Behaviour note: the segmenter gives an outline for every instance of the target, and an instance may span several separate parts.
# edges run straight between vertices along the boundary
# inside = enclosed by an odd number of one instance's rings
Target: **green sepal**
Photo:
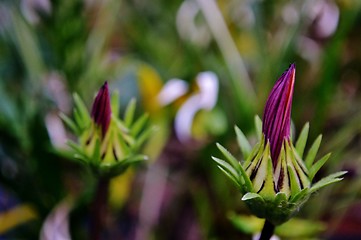
[[[303,156],[303,155],[307,140],[309,131],[309,123],[307,122],[304,126],[300,134],[295,146],[297,152],[301,159]]]
[[[273,199],[275,195],[273,176],[273,166],[272,161],[270,155],[270,147],[269,143],[267,143],[262,155],[257,172],[253,180],[253,185],[255,189],[258,193],[260,195],[265,199]]]
[[[311,183],[313,179],[317,173],[321,168],[327,161],[329,158],[331,154],[332,153],[328,153],[315,163],[312,166],[309,172],[309,178]]]
[[[148,139],[149,139],[153,132],[154,133],[156,129],[155,127],[151,127],[149,128],[144,131],[137,137],[136,136],[136,141],[135,141],[133,150],[138,150],[144,142]]]
[[[254,148],[256,151],[256,155],[255,156],[251,154],[250,156],[244,164],[244,168],[245,168],[248,175],[250,176],[252,171],[256,168],[257,165],[259,160],[260,160],[263,154],[265,146],[264,135],[258,145],[257,144]]]
[[[309,198],[310,194],[309,193],[310,188],[305,188],[303,189],[299,192],[293,196],[291,198],[289,201],[291,203],[295,203],[304,202],[304,200]]]
[[[119,116],[119,92],[118,90],[114,90],[112,93],[111,97],[110,101],[111,99],[111,103],[112,115],[113,115],[117,117]]]
[[[298,210],[297,205],[293,203],[289,203],[285,198],[286,197],[284,193],[277,194],[274,199],[264,199],[260,194],[254,193],[247,193],[241,198],[247,205],[254,215],[260,218],[265,218],[277,226],[285,222],[291,218]]]
[[[288,198],[286,194],[287,193],[282,192],[278,192],[275,197],[274,202],[275,205],[280,206],[285,206],[283,205],[287,204]]]
[[[213,160],[217,162],[218,166],[217,167],[222,170],[222,172],[234,182],[237,186],[240,189],[241,193],[245,193],[243,185],[240,181],[240,177],[236,171],[230,164],[223,160],[215,157],[212,157]]]
[[[257,134],[258,140],[261,140],[263,136],[262,129],[262,125],[263,125],[262,121],[258,115],[256,115],[254,120],[255,122],[256,136]]]
[[[341,181],[343,178],[342,176],[346,174],[348,172],[346,171],[341,171],[330,175],[322,179],[313,185],[310,190],[310,193],[314,193],[315,192],[321,188],[322,188],[330,184]]]
[[[255,193],[254,193],[248,192],[250,193],[247,193],[243,196],[241,200],[244,201],[252,200],[258,198],[263,201],[263,199],[259,194]]]
[[[149,114],[143,114],[141,117],[136,120],[132,126],[131,125],[130,133],[132,136],[136,136],[142,131],[146,124],[148,119],[149,119]]]
[[[322,135],[319,135],[314,142],[311,147],[305,159],[305,164],[308,170],[309,169],[310,169],[313,163],[318,151],[320,145],[322,140]]]
[[[212,159],[217,163],[219,168],[223,169],[225,171],[240,185],[240,183],[238,181],[239,175],[235,169],[227,162],[221,159],[212,156]]]
[[[247,139],[241,130],[236,126],[234,126],[237,137],[237,141],[242,153],[244,159],[247,159],[249,156],[252,150],[252,149]]]
[[[136,104],[136,99],[134,98],[132,98],[128,104],[125,112],[124,119],[125,126],[128,128],[130,127],[133,121],[134,116],[135,112]]]
[[[220,144],[218,143],[216,143],[217,148],[219,149],[221,153],[225,156],[227,160],[238,173],[239,171],[240,165],[237,159],[225,148]]]
[[[252,183],[243,167],[241,165],[235,158],[235,157],[226,150],[223,146],[218,143],[217,142],[217,147],[222,153],[225,157],[226,159],[232,166],[243,179],[244,180],[245,192],[253,192],[253,187]]]
[[[301,191],[300,185],[299,185],[297,176],[295,172],[294,173],[294,169],[289,166],[287,166],[287,170],[290,178],[289,177],[291,188],[291,196],[295,195],[299,192]]]
[[[74,121],[72,120],[64,114],[62,113],[59,114],[60,117],[64,122],[70,129],[74,134],[79,135],[81,134],[80,130]]]
[[[67,144],[70,148],[74,150],[75,154],[74,153],[74,158],[77,162],[78,160],[83,163],[87,163],[89,158],[88,157],[84,152],[80,146],[76,143],[68,139]]]
[[[113,177],[118,175],[124,172],[129,166],[148,160],[147,156],[143,155],[135,155],[128,158],[114,164],[104,165],[104,164],[99,166],[96,170],[100,176],[104,177]]]
[[[251,161],[255,159],[259,152],[260,148],[264,146],[265,145],[260,143],[263,143],[263,140],[262,142],[258,142],[253,148],[253,149],[250,154],[246,160],[243,164],[243,166],[246,170],[251,163]]]
[[[101,155],[100,151],[101,147],[100,140],[98,139],[94,140],[96,141],[95,144],[92,156],[92,162],[95,163],[99,163],[101,160]]]
[[[89,126],[91,120],[90,119],[89,113],[84,103],[81,99],[78,94],[74,93],[73,96],[75,108],[74,109],[74,115],[76,124],[83,130],[85,128]]]

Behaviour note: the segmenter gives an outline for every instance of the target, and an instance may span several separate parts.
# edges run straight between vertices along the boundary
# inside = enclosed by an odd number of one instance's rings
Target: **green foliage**
[[[54,141],[49,133],[61,133],[65,129],[51,130],[47,124],[48,118],[62,112],[61,117],[72,133],[79,135],[90,119],[81,112],[89,106],[77,106],[79,112],[71,113],[72,104],[70,94],[76,91],[86,104],[91,102],[95,91],[105,79],[120,92],[118,96],[113,92],[111,105],[128,102],[136,97],[138,105],[129,128],[125,121],[118,122],[119,128],[129,132],[121,142],[122,148],[128,148],[127,143],[132,143],[134,151],[152,134],[151,143],[146,143],[146,150],[153,153],[149,168],[165,175],[164,194],[164,204],[158,220],[149,230],[149,238],[173,239],[175,235],[185,234],[184,224],[188,223],[203,234],[198,238],[215,239],[250,238],[236,233],[227,220],[227,212],[233,208],[242,213],[246,212],[233,192],[234,188],[220,174],[213,161],[209,161],[209,156],[217,154],[213,142],[222,142],[232,151],[237,144],[232,129],[224,127],[236,124],[244,131],[236,133],[244,161],[237,160],[237,165],[248,165],[260,145],[249,151],[249,145],[262,138],[262,121],[256,116],[256,132],[252,133],[253,115],[262,113],[266,97],[278,74],[292,62],[296,62],[297,68],[292,117],[297,130],[306,122],[312,121],[312,130],[306,125],[295,145],[297,153],[303,160],[308,157],[309,177],[314,183],[328,174],[348,168],[354,173],[328,191],[319,191],[303,209],[301,217],[331,221],[335,228],[325,234],[332,235],[348,218],[347,214],[349,207],[360,199],[358,175],[360,123],[361,119],[359,86],[361,54],[358,47],[361,37],[359,29],[361,4],[359,0],[319,1],[315,4],[310,1],[242,1],[220,0],[207,7],[199,7],[195,1],[116,1],[68,1],[50,0],[50,10],[34,3],[48,1],[0,1],[0,188],[16,198],[16,204],[29,204],[34,207],[38,218],[30,222],[15,225],[9,232],[0,232],[7,239],[39,239],[40,228],[53,207],[66,196],[78,197],[93,187],[82,167],[83,161],[68,162],[69,154],[59,155],[54,149]],[[172,122],[183,99],[173,104],[156,108],[147,115],[138,116],[158,93],[157,84],[151,77],[143,82],[138,81],[139,70],[142,65],[150,66],[159,77],[160,85],[172,78],[183,78],[194,92],[194,76],[201,71],[213,71],[220,80],[216,125],[206,117],[203,126],[221,134],[208,134],[202,142],[181,144],[172,134]],[[142,167],[131,177],[124,179],[114,192],[125,195],[120,213],[113,210],[111,219],[117,219],[115,226],[137,226],[130,220],[119,216],[134,216],[134,202],[141,202],[143,195],[143,181],[146,175]],[[242,171],[229,162],[229,156],[217,158],[219,167],[240,187],[246,186]],[[322,16],[328,16],[324,11],[314,15],[313,7],[320,3],[327,5],[320,10],[336,9],[339,15],[329,18],[337,21],[335,31],[323,36]],[[83,207],[70,223],[74,236],[85,231],[84,224],[88,208]],[[315,192],[319,187],[339,180],[341,176],[336,174],[313,185]],[[323,132],[323,144],[318,147],[307,142],[307,138],[316,139],[318,132]],[[155,124],[161,134],[156,135],[142,127],[148,122]],[[101,150],[99,144],[95,143],[92,159],[96,159]],[[85,159],[77,143],[71,144],[81,159]],[[298,201],[305,196],[302,189],[290,201]],[[112,111],[117,117],[125,112],[123,106]],[[194,209],[194,202],[202,209],[201,218]],[[154,87],[154,95],[150,95],[145,83]],[[275,201],[284,202],[284,194],[276,195]],[[320,238],[320,232],[314,231],[309,237]],[[125,167],[120,164],[114,168],[116,172]],[[89,197],[79,203],[86,206]],[[341,206],[338,211],[330,211],[336,206]],[[287,226],[295,231],[298,225]],[[73,105],[80,105],[74,97]],[[332,158],[325,152],[333,151]],[[305,153],[312,145],[314,150]],[[223,128],[218,130],[221,120]],[[194,12],[194,19],[188,14]],[[309,225],[304,229],[312,231]],[[321,154],[317,156],[316,147]]]

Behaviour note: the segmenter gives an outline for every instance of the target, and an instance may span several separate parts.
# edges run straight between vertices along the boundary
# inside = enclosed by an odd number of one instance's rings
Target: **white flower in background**
[[[175,119],[175,129],[176,135],[180,141],[184,142],[192,139],[192,133],[191,131],[195,116],[199,111],[204,110],[211,110],[215,107],[218,97],[219,86],[219,82],[218,78],[215,73],[209,71],[205,72],[202,72],[197,75],[196,81],[199,91],[193,94],[182,104],[177,113]],[[188,85],[185,81],[178,79],[172,79],[166,83],[160,92],[158,96],[158,101],[164,106],[169,104],[173,102],[186,94],[188,90]]]
[[[165,106],[173,102],[184,95],[188,92],[188,83],[183,80],[179,79],[171,79],[165,84],[158,95],[158,99],[159,103],[163,106]]]
[[[200,21],[199,16],[201,13],[199,5],[194,1],[189,0],[183,2],[180,7],[177,13],[176,20],[176,26],[179,34],[182,39],[189,41],[196,45],[200,47],[207,47],[209,44],[211,39],[211,35],[207,25],[205,21]]]

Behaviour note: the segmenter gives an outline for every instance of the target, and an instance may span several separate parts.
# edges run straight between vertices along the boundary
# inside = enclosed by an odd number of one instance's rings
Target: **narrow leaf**
[[[219,166],[226,170],[228,173],[236,179],[239,179],[240,176],[239,175],[237,172],[230,164],[223,160],[216,157],[211,156],[213,157],[212,158],[218,165]]]
[[[302,159],[308,136],[309,130],[309,123],[307,122],[304,126],[299,136],[295,146],[297,152],[301,158]]]
[[[133,121],[136,105],[136,99],[133,98],[128,104],[127,108],[126,109],[124,118],[124,122],[126,126],[127,127],[129,128]]]
[[[236,169],[238,173],[238,171],[240,167],[239,162],[229,151],[220,144],[218,143],[216,143],[216,145],[217,147],[226,158],[228,161],[233,167],[235,169]]]
[[[243,194],[244,190],[241,184],[228,172],[228,171],[219,165],[217,167],[233,182],[241,191]]]
[[[74,142],[69,140],[68,142],[67,140],[67,145],[72,148],[75,152],[77,154],[81,156],[82,158],[87,159],[89,158],[85,155],[85,154],[83,150],[78,144]]]
[[[295,203],[301,200],[309,194],[309,190],[310,190],[309,188],[305,188],[300,191],[300,192],[293,196],[292,197],[290,200],[291,203]]]
[[[306,157],[305,162],[307,169],[310,169],[313,163],[318,151],[320,144],[322,140],[322,135],[319,135],[312,145]]]
[[[241,130],[236,126],[235,125],[235,130],[237,137],[237,141],[242,153],[244,159],[247,159],[250,154],[252,150],[252,149],[247,139]]]
[[[144,127],[149,117],[149,115],[147,114],[143,114],[132,126],[130,130],[131,135],[135,137],[136,136],[139,134]]]
[[[139,149],[144,142],[150,137],[153,132],[154,134],[155,128],[153,127],[151,128],[149,128],[143,132],[140,136],[136,138],[136,141],[134,145],[134,149]]]
[[[320,189],[321,188],[333,183],[340,181],[343,179],[343,175],[344,175],[348,172],[346,171],[341,171],[336,173],[335,173],[328,176],[322,179],[313,185],[310,190],[310,193],[312,193]]]
[[[311,168],[309,172],[309,178],[311,182],[312,182],[312,181],[314,177],[320,169],[327,161],[329,158],[331,154],[332,153],[329,153],[327,154],[315,163]]]
[[[117,116],[115,117],[119,117],[119,91],[115,90],[114,90],[111,95],[111,105],[112,115]]]
[[[253,191],[253,187],[252,183],[249,178],[247,174],[241,165],[238,161],[238,160],[234,158],[232,154],[227,151],[223,146],[218,143],[216,144],[218,148],[223,154],[236,171],[240,174],[241,174],[245,182],[246,191],[250,191],[249,192]]]
[[[80,134],[80,132],[78,128],[74,122],[73,120],[72,120],[63,113],[60,113],[59,115],[60,117],[64,122],[70,129],[73,133],[78,134]]]
[[[287,202],[287,197],[286,193],[282,192],[278,192],[276,195],[274,202],[274,203],[276,206],[283,202]]]
[[[84,103],[78,94],[74,93],[73,96],[74,101],[75,105],[75,107],[78,111],[80,117],[84,123],[84,125],[86,125],[88,124],[90,120],[90,116],[88,111]]]
[[[80,114],[78,109],[76,108],[74,108],[73,114],[75,122],[75,124],[79,127],[80,131],[84,130],[85,126],[85,124]]]
[[[100,162],[101,154],[101,149],[100,151],[101,146],[100,141],[99,139],[96,139],[95,145],[92,157],[92,161],[96,163],[96,162]]]
[[[289,174],[290,178],[289,181],[290,179],[291,191],[291,195],[295,195],[301,191],[301,189],[299,184],[298,179],[295,172],[294,172],[293,168],[292,168],[289,166],[287,166],[287,170]]]
[[[256,133],[259,140],[261,140],[263,134],[262,131],[262,121],[258,115],[256,115],[255,117],[255,121],[254,119],[255,123]]]
[[[253,199],[258,198],[263,201],[263,199],[260,195],[256,193],[249,192],[247,193],[243,196],[241,200],[244,201],[250,200]]]

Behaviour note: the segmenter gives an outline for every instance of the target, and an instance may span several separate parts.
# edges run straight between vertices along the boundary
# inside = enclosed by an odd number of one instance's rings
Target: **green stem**
[[[275,229],[275,225],[274,225],[270,222],[267,220],[266,219],[259,239],[260,240],[270,240],[270,238],[271,238],[273,234]]]
[[[90,220],[89,239],[94,240],[100,240],[101,238],[101,234],[105,226],[105,224],[107,213],[108,192],[110,179],[108,178],[100,178],[98,181],[96,190],[93,202],[92,203],[90,211]]]

